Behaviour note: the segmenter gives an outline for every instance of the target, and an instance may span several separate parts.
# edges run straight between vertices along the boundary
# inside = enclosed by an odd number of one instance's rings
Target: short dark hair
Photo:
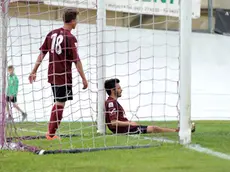
[[[71,21],[76,19],[78,14],[80,13],[76,11],[76,9],[69,8],[65,10],[63,14],[63,22],[68,23],[72,22]]]
[[[117,83],[120,83],[120,80],[116,78],[112,79],[110,79],[105,81],[104,86],[104,87],[106,91],[109,96],[111,95],[111,89],[115,89]]]
[[[8,68],[9,69],[13,69],[15,67],[13,65],[9,65]]]

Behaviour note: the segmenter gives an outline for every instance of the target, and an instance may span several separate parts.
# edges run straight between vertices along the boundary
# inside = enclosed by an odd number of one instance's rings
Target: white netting
[[[113,11],[107,11],[107,25],[104,29],[105,37],[103,41],[104,45],[104,50],[103,55],[106,60],[105,70],[107,79],[116,77],[120,79],[123,90],[123,94],[119,101],[126,111],[127,117],[131,120],[152,124],[155,121],[169,121],[178,119],[178,110],[179,96],[178,92],[179,72],[179,32],[169,31],[169,29],[177,27],[179,22],[178,18],[155,16],[150,14],[150,12],[144,12],[149,15],[140,16],[139,14],[130,13],[126,10],[119,10],[125,12]],[[18,131],[19,135],[42,135],[46,132],[51,110],[53,103],[53,97],[50,85],[47,81],[48,55],[45,58],[37,73],[37,79],[35,83],[29,84],[28,77],[36,60],[39,53],[39,48],[43,42],[48,32],[62,26],[61,15],[65,5],[72,6],[75,4],[64,1],[44,1],[45,4],[35,2],[33,3],[13,2],[10,7],[10,15],[8,38],[8,65],[13,64],[15,67],[15,72],[19,79],[18,105],[28,113],[28,122],[21,124],[17,124],[19,129]],[[78,0],[75,6],[79,8],[80,14],[77,29],[71,32],[77,37],[79,44],[78,48],[86,76],[89,82],[89,88],[83,92],[81,80],[74,66],[73,69],[73,86],[74,100],[67,102],[63,116],[63,122],[59,130],[58,134],[81,134],[81,138],[73,139],[70,137],[64,141],[60,141],[57,145],[64,144],[69,148],[76,148],[75,143],[79,143],[83,147],[97,147],[97,141],[103,145],[107,145],[106,136],[103,139],[95,134],[95,128],[94,123],[97,117],[97,57],[97,40],[96,10],[96,3],[89,1],[81,3]],[[13,109],[13,116],[17,122],[21,120],[21,114],[17,112]],[[128,1],[129,5],[134,5],[132,8],[138,11],[135,5],[140,6],[142,2]],[[114,6],[115,1],[106,7],[110,9],[121,8],[123,4]],[[164,3],[159,6],[163,9],[171,7],[168,3]],[[173,4],[172,9],[178,15],[178,5]],[[140,138],[131,142],[131,144],[140,144]],[[151,3],[153,8],[159,7],[157,3]],[[117,139],[116,142],[107,142],[111,145],[117,145]],[[129,139],[127,140],[119,144],[129,144]],[[33,142],[33,144],[40,146],[40,142]],[[144,6],[143,10],[149,8],[148,4]],[[93,144],[87,145],[88,140]],[[90,134],[84,138],[83,134]],[[41,145],[46,148],[47,146]]]
[[[141,114],[139,118],[154,116],[162,117],[166,115],[169,116],[177,116],[176,107],[178,99],[177,92],[178,70],[179,66],[178,61],[179,54],[178,49],[179,43],[178,34],[168,32],[167,35],[162,31],[150,31],[146,30],[142,31],[136,30],[129,31],[125,28],[118,28],[108,27],[106,37],[106,57],[107,61],[106,68],[107,78],[117,77],[121,79],[121,83],[124,89],[123,94],[124,99],[122,104],[128,109],[135,112],[139,109]],[[52,99],[52,94],[50,86],[47,82],[47,74],[48,58],[45,58],[38,73],[37,82],[32,85],[28,84],[28,76],[35,61],[38,55],[38,48],[50,27],[39,28],[35,25],[42,23],[47,23],[46,21],[28,20],[32,23],[28,24],[26,19],[20,19],[24,26],[21,26],[18,30],[18,26],[10,25],[11,35],[10,41],[13,45],[13,50],[8,52],[11,59],[10,64],[14,64],[16,73],[19,77],[20,85],[23,84],[20,88],[18,98],[29,114],[28,121],[47,121],[45,114],[49,114]],[[70,103],[75,106],[70,107],[74,113],[79,110],[79,101],[83,101],[80,107],[84,110],[84,105],[87,111],[92,105],[89,104],[89,100],[95,103],[96,99],[96,48],[96,33],[95,25],[90,25],[80,24],[78,28],[79,51],[90,85],[89,90],[85,91],[81,90],[80,80],[78,79],[76,70],[72,69],[74,73],[73,78],[75,99]],[[154,106],[153,110],[156,115],[149,115],[150,110],[143,106]],[[60,27],[61,23],[56,22],[53,26]],[[17,18],[11,18],[11,23],[16,22]],[[129,107],[130,98],[132,101],[132,107]],[[172,106],[173,110],[168,109],[167,105]],[[20,38],[17,36],[24,33]],[[87,115],[91,112],[85,112]],[[165,114],[162,109],[166,110]],[[80,94],[76,93],[83,92]]]

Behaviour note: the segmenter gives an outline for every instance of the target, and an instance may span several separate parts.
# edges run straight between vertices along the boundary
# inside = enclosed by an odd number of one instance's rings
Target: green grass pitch
[[[23,143],[39,147],[46,150],[95,147],[139,145],[151,145],[154,147],[129,150],[113,150],[93,152],[73,154],[60,154],[39,156],[29,152],[9,151],[0,151],[0,172],[60,172],[127,172],[151,172],[155,171],[160,172],[230,172],[230,161],[222,159],[209,155],[190,150],[180,145],[158,142],[144,139],[144,137],[166,138],[177,141],[178,137],[176,133],[139,135],[136,137],[120,135],[118,136],[113,135],[101,136],[96,134],[95,127],[91,127],[92,124],[88,123],[67,123],[63,122],[60,129],[60,133],[65,134],[74,134],[78,133],[83,135],[78,137],[66,138],[62,138],[61,141],[48,141],[44,139],[23,141]],[[192,142],[213,150],[228,154],[230,154],[230,121],[196,121],[197,128],[196,132],[192,135]],[[17,132],[19,136],[28,135],[45,135],[42,133],[37,132],[45,132],[47,128],[47,124],[43,123],[17,123]],[[174,127],[177,125],[173,122],[164,123],[158,122],[157,125],[164,127]]]

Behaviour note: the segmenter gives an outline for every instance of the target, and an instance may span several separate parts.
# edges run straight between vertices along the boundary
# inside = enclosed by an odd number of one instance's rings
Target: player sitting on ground
[[[14,72],[14,68],[11,64],[11,66],[8,66],[8,72],[9,74],[8,79],[7,96],[6,98],[7,104],[6,108],[7,106],[8,119],[11,120],[13,119],[12,114],[11,114],[9,109],[11,108],[9,107],[12,102],[14,108],[16,108],[20,113],[21,111],[22,117],[22,121],[24,121],[26,119],[27,115],[25,112],[23,112],[17,104],[18,85],[19,83],[18,79],[15,73]]]
[[[122,90],[119,83],[120,83],[119,79],[109,79],[111,80],[106,80],[104,84],[105,89],[109,97],[108,98],[105,103],[105,107],[106,111],[105,116],[106,114],[106,123],[109,129],[114,133],[138,134],[141,133],[152,133],[171,132],[179,132],[179,129],[164,128],[156,126],[144,126],[139,124],[135,122],[129,121],[125,116],[125,112],[123,108],[119,103],[117,100],[121,96]],[[193,125],[192,128],[192,132],[196,131],[195,130],[195,125]]]
[[[71,34],[71,30],[75,29],[77,22],[76,20],[78,12],[72,9],[67,9],[63,15],[64,26],[61,28],[53,30],[49,32],[43,44],[40,48],[41,52],[37,59],[37,61],[29,77],[30,83],[36,80],[36,74],[37,70],[48,51],[49,53],[49,60],[48,77],[48,81],[51,85],[55,103],[52,108],[48,130],[49,130],[45,137],[49,140],[52,140],[58,138],[55,134],[61,121],[63,117],[63,111],[65,104],[66,100],[73,100],[72,85],[72,63],[74,63],[82,79],[83,85],[83,89],[87,89],[88,85],[79,56],[77,50],[77,41],[75,37]]]

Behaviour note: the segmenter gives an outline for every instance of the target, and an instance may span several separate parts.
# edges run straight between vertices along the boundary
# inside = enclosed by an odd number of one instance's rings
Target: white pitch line
[[[229,160],[230,160],[230,155],[228,154],[223,153],[211,150],[211,149],[200,146],[202,145],[196,144],[188,144],[190,145],[186,145],[185,148],[189,148],[188,149],[203,153],[217,157],[222,159]],[[160,142],[170,143],[175,144],[180,142],[176,141],[175,141],[164,138],[158,138],[144,137],[145,140],[152,140]]]
[[[29,130],[27,129],[19,128],[17,129],[21,131],[27,132],[38,133],[45,134],[47,133],[42,131],[36,130]]]
[[[191,145],[186,145],[185,147],[191,150],[192,150],[203,153],[217,157],[223,159],[230,160],[230,156],[229,154],[225,154],[220,152],[214,151],[210,149],[200,146],[202,145],[194,144],[189,144]],[[180,142],[177,141],[174,141],[166,138],[146,137],[142,137],[146,140],[152,140],[160,142],[175,144]],[[27,132],[32,132],[37,133],[46,134],[46,132],[44,132],[37,130],[29,130],[21,128],[19,130]],[[136,135],[132,135],[132,137],[139,137]]]
[[[219,152],[211,150],[212,149],[205,148],[197,144],[193,144],[186,146],[188,149],[195,150],[195,151],[208,154],[222,159],[230,160],[230,155],[228,154],[226,154]]]

